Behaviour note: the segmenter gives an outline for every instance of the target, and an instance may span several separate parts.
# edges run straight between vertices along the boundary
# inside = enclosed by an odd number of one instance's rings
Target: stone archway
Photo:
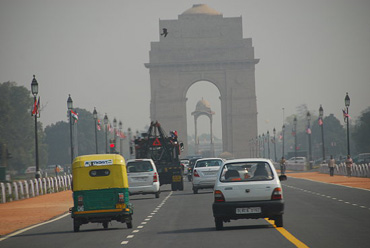
[[[158,120],[166,130],[178,130],[179,139],[183,141],[185,146],[184,156],[187,154],[186,94],[191,85],[199,81],[207,81],[213,83],[220,92],[223,146],[223,151],[231,153],[235,158],[249,156],[249,141],[257,135],[257,112],[255,86],[255,65],[260,61],[254,58],[254,49],[250,38],[246,39],[242,37],[242,17],[223,18],[222,14],[203,4],[195,5],[178,16],[178,20],[159,20],[160,32],[165,27],[169,33],[166,37],[160,36],[160,42],[151,42],[150,62],[145,64],[150,72],[151,95],[150,112],[150,117],[152,121]]]

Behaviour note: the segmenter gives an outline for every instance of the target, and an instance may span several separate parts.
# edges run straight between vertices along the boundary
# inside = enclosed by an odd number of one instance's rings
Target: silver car
[[[220,158],[202,158],[204,159],[199,159],[197,160],[193,169],[192,178],[192,184],[193,194],[197,194],[199,189],[209,188],[213,188],[215,184],[216,179],[218,170],[219,170],[220,166],[222,166],[224,162],[224,160]]]
[[[128,160],[126,165],[129,185],[129,192],[131,195],[138,194],[155,194],[155,198],[159,198],[160,193],[160,189],[159,176],[154,163],[152,159],[135,159],[133,160]]]

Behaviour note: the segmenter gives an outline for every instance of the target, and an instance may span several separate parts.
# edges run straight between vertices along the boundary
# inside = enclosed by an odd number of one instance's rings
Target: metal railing
[[[361,177],[370,178],[370,164],[353,164],[352,167],[352,171],[351,176],[356,177]],[[347,174],[346,166],[345,163],[340,163],[342,164],[335,165],[334,170],[334,175],[341,175],[346,176]],[[319,168],[319,172],[322,173],[329,174],[329,169],[328,164],[321,164]]]
[[[0,203],[4,203],[18,200],[25,199],[42,195],[64,191],[72,189],[72,175],[65,175],[63,176],[49,177],[36,179],[13,181],[15,182],[0,183]]]

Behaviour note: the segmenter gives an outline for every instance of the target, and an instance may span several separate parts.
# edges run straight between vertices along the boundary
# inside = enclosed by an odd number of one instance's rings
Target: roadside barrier
[[[351,176],[356,177],[361,177],[370,178],[370,164],[353,164],[352,167],[352,171]],[[339,164],[334,167],[334,175],[341,175],[346,176],[347,174],[346,165],[343,163]],[[320,173],[329,174],[329,169],[328,164],[321,164],[319,168],[319,171]]]
[[[68,175],[60,176],[34,179],[17,181],[4,183],[0,182],[0,203],[4,203],[18,200],[25,199],[37,196],[69,190],[72,188],[72,175]]]

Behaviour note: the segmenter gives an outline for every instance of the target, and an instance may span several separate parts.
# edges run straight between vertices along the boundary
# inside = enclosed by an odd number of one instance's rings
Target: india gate
[[[216,86],[220,93],[223,151],[231,153],[235,158],[250,157],[250,141],[257,136],[257,114],[255,82],[255,65],[260,61],[254,57],[254,49],[251,38],[243,38],[242,17],[225,17],[219,12],[203,4],[197,4],[182,13],[174,20],[159,20],[160,41],[151,43],[151,48],[149,56],[149,63],[144,64],[150,73],[151,98],[150,107],[150,117],[152,121],[158,120],[166,131],[178,130],[179,140],[184,141],[185,149],[183,154],[187,156],[187,122],[186,95],[190,87],[197,82],[206,81]]]

